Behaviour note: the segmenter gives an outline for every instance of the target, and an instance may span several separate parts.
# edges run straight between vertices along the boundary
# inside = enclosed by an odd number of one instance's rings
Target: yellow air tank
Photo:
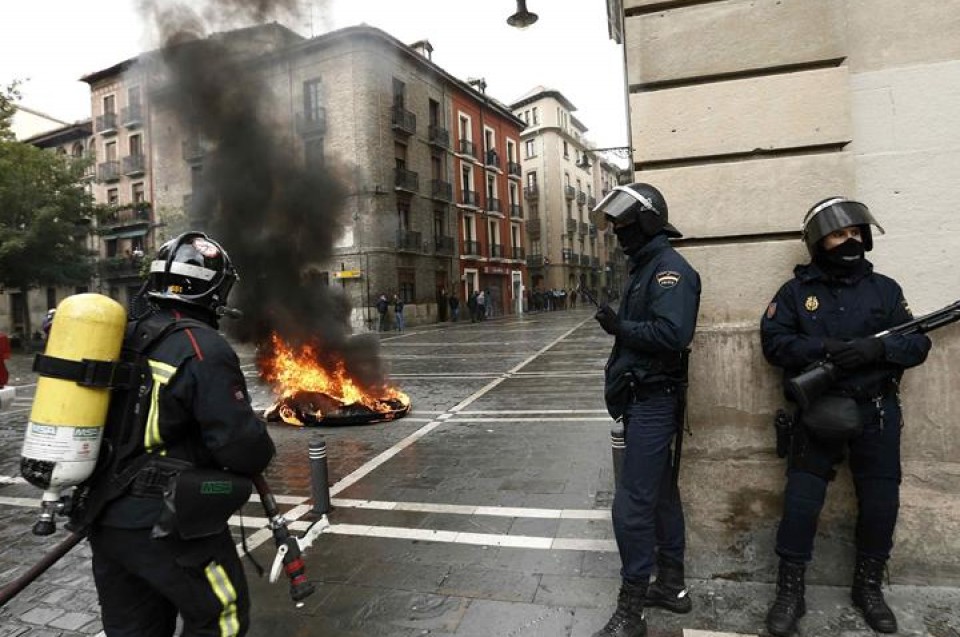
[[[108,387],[83,386],[76,381],[47,376],[41,371],[25,436],[21,456],[21,472],[26,481],[44,490],[41,517],[33,532],[41,536],[54,532],[53,515],[57,508],[62,490],[80,484],[90,476],[97,462],[111,393]],[[70,296],[62,301],[57,308],[45,351],[45,356],[79,362],[86,360],[117,362],[119,358],[126,326],[126,312],[120,304],[106,296],[88,293]]]

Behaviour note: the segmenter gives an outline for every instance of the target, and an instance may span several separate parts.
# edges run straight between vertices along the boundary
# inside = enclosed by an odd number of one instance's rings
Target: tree
[[[16,85],[0,93],[0,285],[25,292],[33,287],[44,286],[87,284],[93,274],[92,253],[85,246],[89,218],[94,214],[93,200],[82,184],[84,162],[15,141],[9,133],[9,118],[7,114],[16,97]],[[29,313],[25,307],[24,325],[30,334]]]

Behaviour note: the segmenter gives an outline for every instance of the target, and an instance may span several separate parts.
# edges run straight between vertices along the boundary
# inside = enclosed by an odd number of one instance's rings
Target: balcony
[[[98,268],[100,276],[105,279],[111,279],[133,277],[139,276],[144,263],[144,258],[141,256],[137,257],[133,256],[115,256],[99,260],[98,263]]]
[[[316,107],[306,112],[297,114],[295,124],[297,133],[302,136],[319,136],[324,134],[327,129],[327,118],[326,109],[322,107]]]
[[[538,221],[537,223],[528,223],[526,226],[527,235],[531,241],[537,241],[541,239],[541,227]]]
[[[518,178],[522,176],[521,165],[516,162],[508,161],[507,166],[507,171],[509,176]]]
[[[586,193],[582,191],[578,191],[576,195],[576,199],[578,204],[583,205],[586,203]]]
[[[392,119],[391,117],[392,128],[396,131],[404,134],[411,135],[416,132],[416,115],[399,105],[394,105],[391,111]]]
[[[512,249],[512,258],[515,260],[524,260],[525,256],[525,249],[522,247],[514,246]]]
[[[142,125],[143,121],[142,108],[142,104],[132,104],[121,109],[121,122],[124,127],[129,128],[134,128]]]
[[[569,185],[564,187],[564,194],[565,198],[570,200],[574,199],[576,195],[576,191],[574,187]]]
[[[472,240],[465,240],[463,243],[463,254],[473,256],[480,256],[480,245],[478,241]]]
[[[575,234],[577,230],[578,224],[577,220],[570,218],[566,218],[566,234]]]
[[[485,164],[487,167],[494,168],[501,171],[501,166],[499,157],[498,153],[494,150],[488,150],[485,155]]]
[[[518,204],[510,204],[509,209],[509,213],[511,218],[516,219],[522,219],[523,217],[522,206]]]
[[[544,258],[542,254],[533,254],[526,257],[526,262],[528,267],[533,268],[538,268],[544,266]]]
[[[465,139],[460,139],[458,148],[460,154],[465,155],[476,158],[476,149],[474,144],[472,141]]]
[[[436,254],[452,256],[455,252],[455,241],[453,237],[439,235],[434,238]]]
[[[587,204],[590,209],[593,209],[596,205],[597,202],[595,197],[591,196],[587,196]]]
[[[503,246],[500,244],[489,244],[489,258],[503,258],[504,254],[503,250]]]
[[[435,179],[431,181],[431,198],[450,202],[453,200],[453,193],[452,184],[448,182]]]
[[[477,191],[467,190],[463,190],[461,193],[461,205],[473,207],[479,207],[479,200]]]
[[[395,189],[415,193],[419,191],[419,178],[418,173],[398,167],[394,169],[395,177]]]
[[[99,221],[99,229],[103,235],[103,231],[110,231],[128,226],[132,226],[148,224],[151,217],[150,204],[145,202],[113,210],[102,216]]]
[[[207,144],[201,139],[196,138],[188,140],[182,142],[182,156],[184,160],[190,163],[196,163],[201,162],[208,151]]]
[[[99,181],[104,182],[117,181],[120,177],[120,161],[107,161],[99,164],[97,172]]]
[[[95,132],[107,135],[108,134],[115,134],[117,131],[117,114],[114,112],[109,112],[96,117],[95,126]]]
[[[538,185],[532,184],[524,187],[523,191],[525,199],[537,199],[539,195],[539,190]]]
[[[580,235],[587,235],[588,233],[588,224],[585,222],[579,222],[578,227],[578,231]]]
[[[398,230],[397,235],[397,250],[403,252],[420,252],[422,249],[422,244],[421,233],[419,232],[408,230]]]
[[[437,125],[431,124],[428,129],[428,140],[430,144],[446,149],[450,149],[450,136],[448,130]]]
[[[123,159],[123,174],[127,176],[137,176],[145,173],[145,156],[142,154],[127,155]]]
[[[497,198],[488,196],[486,202],[485,210],[489,212],[498,213],[502,213],[501,205],[501,201]]]

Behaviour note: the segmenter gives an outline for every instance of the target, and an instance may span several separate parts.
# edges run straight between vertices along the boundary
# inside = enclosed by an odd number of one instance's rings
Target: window
[[[407,146],[399,142],[395,142],[394,146],[395,148],[395,167],[402,170],[406,170],[407,152]]]
[[[496,149],[495,138],[495,134],[493,130],[486,128],[484,130],[484,150],[487,152],[494,151],[494,153]]]
[[[304,150],[305,148],[305,164],[308,169],[320,168],[324,166],[324,142],[323,138],[312,138],[305,141]]]
[[[516,143],[512,140],[507,140],[506,144],[507,154],[507,161],[511,163],[516,163]]]
[[[117,205],[119,202],[119,193],[117,188],[112,188],[107,190],[107,203],[110,205]]]
[[[538,107],[533,107],[532,110],[532,122],[534,126],[539,125],[540,121],[539,118],[539,114]]]
[[[398,227],[402,232],[410,229],[410,201],[402,199],[397,201],[398,223]]]
[[[568,143],[565,139],[562,144],[563,150],[563,156],[565,159],[569,159],[569,150]]]
[[[106,154],[106,161],[117,161],[117,143],[114,141],[105,144]]]
[[[529,126],[530,122],[530,111],[525,109],[524,113],[523,118],[526,124]]]
[[[108,95],[103,98],[103,114],[112,114],[116,112],[116,100],[114,95]]]
[[[439,237],[446,236],[446,209],[439,208],[434,210],[433,217],[433,222],[434,236]]]
[[[500,229],[498,221],[494,220],[489,220],[488,225],[488,242],[491,248],[491,256],[503,257],[502,251],[500,254],[496,254],[493,247],[499,248],[501,247],[500,236]]]
[[[520,233],[520,228],[518,224],[511,224],[511,246],[515,248],[519,248],[523,247],[522,239]]]
[[[475,240],[476,233],[475,232],[475,221],[473,215],[464,215],[463,220],[463,237],[466,242],[471,242]]]
[[[106,256],[108,258],[117,256],[117,239],[108,239],[104,241]]]
[[[443,158],[437,153],[431,153],[431,176],[433,180],[444,181],[444,165]]]
[[[536,157],[537,153],[536,146],[536,140],[530,139],[525,142],[525,157],[528,158]]]
[[[395,108],[405,108],[405,83],[393,77],[393,103]]]
[[[134,156],[141,156],[143,151],[142,146],[142,137],[139,135],[131,135],[128,140],[129,151],[129,155]]]
[[[132,184],[131,189],[131,199],[133,203],[141,203],[145,201],[144,182],[137,182]]]
[[[487,188],[486,193],[488,205],[488,207],[491,200],[497,199],[497,188],[496,177],[491,174],[487,176]]]
[[[411,304],[415,302],[416,295],[415,292],[415,271],[411,268],[398,268],[397,272],[398,278],[398,284],[399,288],[398,293],[399,298],[406,304]]]
[[[465,164],[461,165],[461,186],[463,191],[473,191],[473,172],[471,167]]]
[[[472,130],[470,118],[466,116],[461,114],[459,118],[460,134],[460,139],[469,141],[472,140]]]
[[[508,192],[509,202],[511,206],[518,205],[518,189],[516,183],[512,182],[508,182]]]
[[[83,155],[83,147],[82,143],[78,142],[72,146],[71,155],[75,158],[81,158]]]
[[[440,108],[440,104],[435,100],[431,99],[428,101],[429,117],[430,126],[442,126],[442,118]]]
[[[323,101],[323,86],[321,78],[313,78],[303,83],[303,96],[304,118],[309,121],[319,121],[322,117],[321,113]]]
[[[536,171],[529,171],[526,176],[527,186],[533,188],[537,188],[537,175]]]

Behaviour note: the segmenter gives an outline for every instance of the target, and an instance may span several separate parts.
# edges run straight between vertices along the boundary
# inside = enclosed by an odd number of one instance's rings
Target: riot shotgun
[[[816,398],[830,387],[837,379],[838,367],[830,361],[820,361],[787,382],[787,391],[791,398],[802,408],[808,407]],[[960,300],[945,307],[925,315],[872,335],[871,338],[883,339],[895,335],[905,335],[926,333],[960,320]]]

